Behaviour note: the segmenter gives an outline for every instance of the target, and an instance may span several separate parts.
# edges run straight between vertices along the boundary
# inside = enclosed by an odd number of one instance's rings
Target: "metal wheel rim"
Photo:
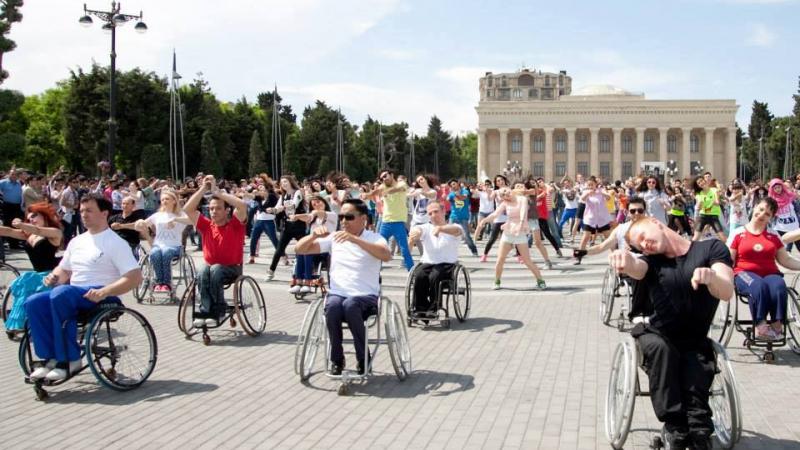
[[[238,296],[237,309],[237,314],[244,330],[249,334],[253,336],[257,335],[263,332],[266,326],[267,316],[266,309],[262,293],[255,280],[248,276],[245,276],[239,281],[236,292]],[[249,291],[251,295],[243,295]]]
[[[300,367],[299,369],[301,380],[305,381],[309,378],[313,370],[313,366],[316,360],[320,343],[324,338],[324,322],[320,316],[322,308],[318,307],[313,311],[303,344],[303,351],[301,356]]]
[[[121,308],[112,308],[102,312],[92,320],[85,337],[89,367],[98,380],[105,385],[114,389],[123,390],[133,389],[146,381],[154,369],[157,356],[157,346],[153,330],[144,317],[132,310]]]

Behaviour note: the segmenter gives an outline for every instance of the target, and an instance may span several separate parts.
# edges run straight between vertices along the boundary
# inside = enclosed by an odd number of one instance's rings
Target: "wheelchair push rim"
[[[606,395],[605,418],[605,430],[607,439],[613,448],[621,450],[626,440],[630,429],[634,408],[636,392],[637,373],[636,360],[636,347],[632,337],[626,336],[624,340],[617,345],[612,362],[610,375]]]
[[[787,336],[786,336],[790,349],[796,354],[800,355],[800,299],[796,290],[793,288],[788,290],[788,314],[786,326]]]
[[[741,403],[739,398],[736,380],[725,349],[715,341],[713,345],[716,355],[716,363],[718,372],[713,379],[709,404],[712,411],[712,420],[714,424],[714,435],[722,448],[731,449],[739,440],[742,428],[742,422]]]
[[[142,275],[142,281],[134,287],[133,294],[138,303],[142,303],[149,293],[151,285],[151,279],[153,275],[153,271],[152,266],[149,261],[149,255],[143,253],[139,265]]]
[[[457,264],[454,270],[453,278],[454,282],[452,297],[453,302],[452,306],[455,314],[459,322],[465,322],[469,316],[471,308],[471,283],[469,275],[464,266]]]
[[[316,361],[320,346],[326,342],[326,332],[323,317],[322,299],[318,299],[309,306],[309,316],[302,343],[298,343],[301,349],[298,368],[301,381],[306,382],[313,372],[313,367]]]
[[[399,380],[402,381],[406,379],[412,371],[411,352],[406,327],[399,310],[395,304],[387,298],[381,299],[386,312],[385,328],[387,344],[389,349],[390,357],[394,370]]]
[[[612,314],[614,299],[614,293],[617,277],[612,268],[610,266],[605,272],[602,284],[600,304],[600,317],[603,324],[608,326]]]
[[[192,280],[183,295],[180,302],[177,316],[179,329],[189,338],[198,333],[199,330],[195,329],[193,323],[193,314],[198,296],[198,289],[196,280]]]
[[[7,319],[11,309],[10,298],[11,298],[10,289],[10,285],[13,280],[19,276],[19,271],[12,266],[4,263],[0,263],[0,294],[3,298],[2,310],[0,314],[2,314],[1,320],[2,319],[4,323]]]

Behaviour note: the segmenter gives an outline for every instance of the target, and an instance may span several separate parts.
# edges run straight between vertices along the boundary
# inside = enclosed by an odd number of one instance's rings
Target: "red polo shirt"
[[[223,226],[218,226],[205,216],[200,215],[197,221],[196,227],[202,238],[204,261],[209,265],[218,264],[230,266],[231,265],[241,265],[243,262],[243,247],[245,239],[245,224],[238,219],[235,215]]]

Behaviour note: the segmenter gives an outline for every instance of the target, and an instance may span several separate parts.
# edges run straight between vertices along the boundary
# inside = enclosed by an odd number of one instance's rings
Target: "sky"
[[[117,31],[117,68],[125,70],[137,67],[168,76],[174,48],[184,83],[201,74],[221,101],[235,101],[244,96],[250,101],[277,85],[282,98],[298,113],[318,99],[340,109],[352,123],[361,125],[368,115],[385,123],[406,121],[415,133],[424,134],[431,116],[438,115],[447,130],[460,134],[477,128],[478,79],[486,72],[514,72],[524,67],[546,71],[566,70],[573,80],[573,88],[597,84],[609,84],[645,94],[647,99],[735,99],[740,106],[736,121],[746,130],[753,100],[766,101],[775,116],[790,115],[799,79],[800,0],[636,0],[582,1],[374,0],[125,0],[121,12],[137,15],[140,10],[149,29],[144,35],[136,33],[131,22]],[[30,0],[22,7],[23,21],[13,25],[10,35],[18,47],[3,57],[3,68],[11,72],[3,87],[29,94],[41,93],[79,67],[109,63],[110,37],[101,31],[99,19],[88,29],[77,24],[83,13],[83,0]],[[88,0],[87,8],[109,10],[110,2]]]

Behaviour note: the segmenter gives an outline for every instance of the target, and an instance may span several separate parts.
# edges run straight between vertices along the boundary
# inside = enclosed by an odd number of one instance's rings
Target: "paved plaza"
[[[570,259],[554,258],[554,270],[544,270],[548,291],[533,291],[534,280],[521,264],[509,258],[501,291],[490,290],[495,259],[483,264],[462,249],[462,260],[471,273],[474,295],[470,320],[462,324],[454,320],[450,330],[409,328],[415,372],[404,383],[396,379],[385,346],[375,360],[376,374],[365,383],[353,385],[350,397],[337,396],[338,383],[318,373],[303,385],[293,371],[294,346],[307,303],[297,302],[286,291],[291,267],[280,265],[273,282],[265,282],[267,259],[264,254],[245,270],[257,279],[265,295],[268,311],[267,333],[254,339],[243,334],[240,328],[212,333],[213,344],[205,347],[199,337],[188,341],[178,329],[176,305],[141,304],[128,295],[125,304],[143,313],[155,328],[159,347],[156,371],[140,389],[122,393],[100,387],[88,371],[63,385],[52,389],[48,402],[36,401],[32,387],[23,383],[17,360],[17,344],[8,340],[0,345],[0,365],[3,436],[1,448],[21,448],[442,448],[608,449],[603,423],[604,398],[612,353],[621,336],[617,329],[600,324],[598,302],[606,256],[588,258],[578,267]],[[740,388],[745,428],[738,449],[800,449],[800,357],[783,348],[777,351],[775,364],[766,365],[741,345],[741,337],[734,335],[729,349]],[[645,449],[659,426],[647,398],[638,399],[627,449]],[[397,256],[383,271],[384,294],[402,304],[405,273]],[[12,255],[9,262],[20,267],[28,265],[22,254]],[[348,354],[348,367],[355,367],[354,355]]]

